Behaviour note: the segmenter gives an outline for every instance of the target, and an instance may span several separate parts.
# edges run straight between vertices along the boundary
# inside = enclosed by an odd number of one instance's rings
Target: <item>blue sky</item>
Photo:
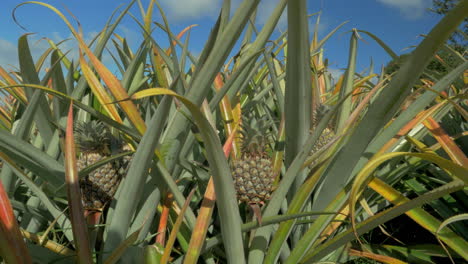
[[[431,0],[314,0],[308,2],[308,13],[322,12],[319,30],[319,36],[323,37],[335,27],[345,21],[350,21],[332,37],[325,45],[325,57],[328,58],[331,71],[336,73],[342,68],[346,67],[349,49],[350,30],[354,28],[370,31],[379,37],[398,54],[408,52],[407,48],[417,44],[423,39],[418,35],[427,33],[442,17],[427,11],[431,4]],[[17,40],[23,33],[34,32],[30,39],[30,43],[33,53],[37,58],[49,45],[41,38],[49,38],[56,42],[72,36],[65,25],[52,11],[37,5],[27,5],[17,8],[16,15],[18,20],[28,31],[22,29],[13,22],[12,12],[15,6],[23,2],[18,0],[9,0],[0,2],[0,65],[7,68],[9,64],[17,67]],[[222,0],[160,0],[170,22],[172,31],[176,33],[192,23],[200,25],[192,29],[190,37],[190,50],[195,54],[199,54],[215,21],[222,3]],[[67,9],[78,19],[82,26],[86,38],[90,39],[102,29],[109,17],[116,8],[130,2],[129,0],[118,1],[114,0],[44,0],[44,2],[54,5],[71,19]],[[372,58],[376,67],[376,71],[380,71],[380,67],[391,59],[380,46],[364,34],[363,40],[359,42],[358,53],[358,70],[362,70],[368,67]],[[135,48],[141,42],[141,36],[139,28],[132,18],[126,17],[118,28],[117,32],[128,39],[131,45]],[[279,0],[262,0],[260,6],[256,23],[260,29]],[[155,33],[154,37],[163,47],[167,47],[167,37],[160,31]],[[130,11],[138,18],[141,18],[137,3]],[[76,47],[73,40],[66,42],[64,48],[68,49]],[[280,22],[279,29],[285,28],[286,16]],[[155,9],[154,20],[160,21],[159,13]],[[238,6],[241,0],[233,0],[234,9]],[[106,63],[111,63],[110,55],[103,58]],[[143,6],[147,6],[149,0],[142,0]],[[77,56],[76,48],[70,55]],[[315,18],[311,18],[311,25],[315,24]]]

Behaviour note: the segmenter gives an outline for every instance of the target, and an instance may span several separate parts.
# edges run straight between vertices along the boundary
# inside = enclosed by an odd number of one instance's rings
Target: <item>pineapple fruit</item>
[[[99,167],[87,175],[80,179],[80,186],[83,206],[87,209],[101,209],[112,200],[115,193],[122,178],[126,173],[132,156],[125,156],[123,158],[109,162]],[[93,121],[78,124],[75,130],[76,141],[80,149],[81,153],[77,162],[78,171],[79,171],[101,160],[109,157],[113,154],[117,154],[129,150],[127,145],[120,139],[111,134],[109,130],[102,122],[93,120]]]
[[[313,147],[311,151],[311,155],[319,151],[332,140],[335,136],[335,134],[333,130],[329,127],[328,127],[324,129],[321,135]]]
[[[262,204],[269,199],[273,189],[273,183],[275,179],[272,168],[272,160],[266,152],[266,148],[268,144],[267,126],[266,121],[262,118],[257,124],[256,128],[250,124],[244,124],[241,131],[242,139],[241,158],[232,162],[232,172],[236,190],[239,201],[251,204]]]
[[[312,156],[317,152],[321,151],[326,145],[334,139],[335,135],[335,133],[332,125],[331,124],[326,128],[324,129],[321,135],[313,147],[310,153],[310,156]],[[329,111],[328,106],[324,105],[320,105],[316,111],[313,116],[314,118],[312,121],[312,131],[314,130],[327,111]],[[317,164],[317,160],[314,160],[308,165],[309,169],[310,169],[314,168]]]

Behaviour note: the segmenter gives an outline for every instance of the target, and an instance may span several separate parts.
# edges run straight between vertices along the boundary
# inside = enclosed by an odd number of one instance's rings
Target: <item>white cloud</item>
[[[17,41],[12,41],[4,39],[0,39],[0,66],[6,69],[19,68]],[[49,38],[57,45],[70,61],[78,62],[79,56],[78,46],[76,41],[71,34],[67,37],[63,37],[59,32],[51,32]],[[27,37],[30,50],[34,61],[36,62],[50,46],[46,38],[34,34]],[[85,42],[88,43],[99,33],[95,32],[91,32],[85,35]],[[113,63],[110,56],[105,51],[102,62],[106,63]],[[50,58],[47,58],[42,69],[43,70],[50,65]],[[68,40],[58,44],[63,40],[67,39]],[[112,48],[112,45],[108,46]]]
[[[279,2],[279,0],[268,0],[260,2],[260,3],[258,7],[256,23],[263,25],[267,22],[273,12],[277,6]],[[277,24],[278,28],[283,31],[287,29],[287,8],[285,8]]]
[[[209,18],[216,19],[222,7],[222,0],[161,0],[164,11],[170,22],[179,21],[184,21],[203,18]],[[280,0],[265,0],[260,2],[257,10],[256,23],[260,25],[264,25],[276,7]],[[285,9],[278,23],[278,28],[282,30],[286,29],[287,22],[286,9]],[[233,0],[231,3],[231,14],[232,16],[242,2],[242,0]]]
[[[217,17],[218,14],[221,7],[221,0],[162,0],[163,9],[166,13],[166,15],[170,21],[182,21],[192,19],[196,19],[204,17]]]
[[[206,18],[207,17],[216,19],[222,7],[222,0],[216,0],[161,0],[164,10],[169,20],[174,21],[184,21],[192,19]],[[261,25],[265,24],[279,2],[279,0],[264,0],[258,5],[256,23]],[[286,8],[278,23],[279,28],[285,29],[287,24]],[[242,2],[242,0],[233,0],[231,3],[231,14],[232,16]]]
[[[429,0],[376,0],[386,5],[399,9],[400,12],[406,17],[412,19],[416,19],[422,17],[422,16],[425,12],[425,10],[431,6],[431,1]]]
[[[274,11],[280,1],[281,0],[265,0],[260,2],[257,13],[256,23],[260,25],[264,25],[268,20]],[[287,6],[286,6],[277,24],[277,28],[282,31],[287,30]],[[315,29],[317,16],[312,16],[314,17],[309,18],[309,22],[308,26],[309,32],[313,32]],[[326,23],[324,23],[324,18],[322,15],[318,28],[319,33],[321,33],[328,28]],[[310,7],[310,3],[308,3],[308,7]]]

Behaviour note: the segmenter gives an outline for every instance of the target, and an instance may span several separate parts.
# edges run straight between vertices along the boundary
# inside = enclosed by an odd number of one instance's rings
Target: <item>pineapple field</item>
[[[357,71],[357,48],[364,36],[397,61],[399,56],[375,33],[355,28],[343,34],[350,44],[346,70],[336,78],[331,76],[325,48],[328,40],[343,28],[343,22],[320,39],[318,33],[320,14],[308,15],[306,0],[279,1],[263,26],[259,27],[254,23],[260,0],[245,0],[235,9],[225,0],[201,52],[196,55],[189,47],[191,25],[179,32],[174,32],[159,1],[129,0],[110,15],[107,22],[91,41],[71,10],[37,1],[21,2],[12,12],[17,26],[24,27],[15,13],[27,6],[53,14],[67,29],[76,45],[77,61],[73,60],[61,41],[46,40],[49,46],[38,59],[33,59],[29,33],[18,38],[18,68],[0,64],[0,263],[251,263],[417,263],[468,263],[468,71],[467,50],[450,46],[446,42],[467,18],[468,1],[461,0],[424,36],[419,44],[391,72],[387,69]],[[131,18],[138,26],[143,40],[135,46],[115,30],[124,18]],[[411,242],[412,237],[394,230],[407,221],[424,233],[425,239]],[[283,12],[287,13],[287,29],[278,35],[275,30]],[[156,31],[164,32],[165,40],[153,37]],[[429,66],[435,63],[444,67],[443,73]],[[110,52],[110,63],[102,58]],[[153,20],[158,15],[163,23]]]

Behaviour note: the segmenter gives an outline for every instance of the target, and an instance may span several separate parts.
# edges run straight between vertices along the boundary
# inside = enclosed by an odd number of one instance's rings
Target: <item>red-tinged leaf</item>
[[[98,210],[99,211],[93,210],[85,210],[84,214],[85,218],[86,221],[89,226],[94,226],[99,224],[102,215],[102,211]]]
[[[192,25],[191,25],[185,28],[177,35],[177,39],[181,39],[186,32],[192,28],[196,26],[198,26],[198,24],[194,24]],[[169,47],[166,52],[169,56],[170,55],[172,51],[170,47]],[[174,46],[178,44],[177,43],[174,39],[173,44]]]
[[[223,151],[225,155],[226,158],[228,158],[232,150],[235,149],[234,146],[238,128],[240,124],[236,124],[233,128],[223,147]]]
[[[262,216],[261,209],[258,203],[251,203],[249,205],[253,213],[253,214],[257,220],[259,226],[262,226]]]
[[[349,204],[346,204],[340,209],[338,214],[335,217],[333,221],[328,224],[327,228],[321,233],[319,241],[321,242],[325,240],[331,236],[345,221],[349,214],[350,210]]]
[[[16,221],[14,213],[7,194],[5,190],[1,181],[0,182],[0,256],[8,263],[32,263],[32,260],[22,236]]]
[[[174,225],[168,240],[167,245],[161,258],[161,259],[160,263],[163,264],[168,263],[170,255],[171,252],[179,230],[184,218],[185,213],[189,205],[193,195],[195,193],[195,189],[193,189],[187,197],[185,202]]]
[[[462,166],[468,167],[468,159],[464,153],[450,137],[440,125],[432,117],[428,117],[424,122],[424,124],[429,130],[445,151],[453,161]]]
[[[80,48],[84,49],[85,53],[86,53],[99,76],[104,82],[115,98],[131,122],[140,133],[141,134],[145,134],[146,126],[136,106],[131,100],[127,100],[129,97],[127,93],[120,82],[102,63],[91,51],[85,44],[79,35],[77,35],[80,44]]]
[[[213,212],[216,200],[216,196],[215,189],[212,176],[210,178],[204,196],[194,229],[193,229],[191,238],[189,244],[184,260],[184,264],[194,264],[198,263],[198,259],[200,255],[202,247],[205,241],[208,229]]]
[[[226,142],[230,141],[232,143],[225,144],[225,148],[227,147],[233,149],[232,154],[235,159],[240,155],[240,146],[239,137],[237,137],[236,129],[239,124],[235,118],[235,114],[231,106],[231,104],[227,96],[224,96],[219,105],[220,111],[225,125],[225,129],[228,135],[234,137]],[[214,86],[217,91],[220,91],[224,85],[224,83],[220,74],[218,74],[214,81]]]
[[[204,243],[212,215],[213,211],[215,205],[216,197],[215,189],[212,177],[210,177],[207,187],[205,191],[204,198],[202,202],[199,214],[194,228],[192,234],[184,261],[184,264],[196,264],[200,255],[202,247]],[[230,156],[230,152],[232,149],[232,143],[236,133],[237,125],[226,141],[223,147],[223,150],[226,158]]]
[[[399,139],[407,134],[415,127],[419,124],[423,122],[426,118],[432,115],[436,110],[440,108],[443,104],[438,104],[431,107],[431,108],[424,111],[417,115],[414,119],[409,122],[390,140],[376,153],[376,155],[385,153],[387,150],[391,148],[394,144],[398,142]]]
[[[9,120],[11,120],[11,116],[9,107],[5,105],[1,105],[3,106],[0,106],[0,114]],[[3,100],[3,103],[6,104],[6,100]]]
[[[96,97],[109,116],[117,122],[122,123],[122,120],[119,115],[117,109],[115,105],[110,103],[113,101],[111,97],[104,88],[87,63],[84,58],[82,53],[80,51],[80,65],[82,69],[83,74],[85,77],[93,93]]]
[[[88,57],[98,74],[97,74],[104,82],[127,116],[136,129],[143,135],[146,129],[146,126],[136,106],[131,100],[127,100],[129,97],[119,80],[112,74],[110,70],[106,68],[102,62],[98,59],[87,45],[83,38],[82,34],[76,31],[64,14],[52,5],[46,3],[35,1],[29,1],[17,5],[15,9],[16,9],[23,5],[30,4],[37,4],[48,8],[57,14],[62,19],[78,42],[79,47]]]
[[[155,244],[159,246],[163,246],[164,247],[166,239],[166,233],[167,227],[170,211],[172,207],[173,201],[173,195],[169,192],[164,199],[163,209],[162,210],[159,223],[157,235],[155,240]]]
[[[150,88],[138,92],[132,95],[131,99],[138,99],[150,96],[160,95],[164,94],[174,96],[184,104],[192,114],[194,121],[198,125],[201,136],[205,144],[207,157],[213,175],[215,190],[223,193],[222,197],[218,195],[219,213],[221,219],[226,222],[222,230],[226,244],[232,243],[227,250],[232,253],[230,257],[234,257],[234,252],[243,252],[241,233],[239,222],[240,218],[237,202],[230,197],[235,197],[235,190],[232,181],[227,162],[225,158],[220,145],[218,136],[209,122],[199,108],[186,98],[177,94],[173,91],[167,89],[155,88]]]
[[[70,214],[73,234],[75,241],[75,246],[79,263],[93,263],[91,249],[90,249],[87,225],[84,216],[81,198],[81,193],[79,185],[79,178],[76,163],[75,145],[73,131],[73,105],[71,102],[70,105],[67,122],[65,145],[65,172],[67,191]]]
[[[21,87],[19,87],[14,89],[10,88],[5,89],[13,96],[14,96],[20,100],[24,103],[28,102],[23,88]],[[8,74],[0,65],[0,77],[2,77],[6,82],[6,84],[10,85],[14,85],[18,83],[12,78],[10,74]]]
[[[332,93],[333,95],[338,94],[339,94],[340,91],[343,85],[344,75],[343,73],[339,78]]]
[[[0,66],[0,78],[1,76],[8,85],[14,85],[18,83],[5,71],[3,67]]]

